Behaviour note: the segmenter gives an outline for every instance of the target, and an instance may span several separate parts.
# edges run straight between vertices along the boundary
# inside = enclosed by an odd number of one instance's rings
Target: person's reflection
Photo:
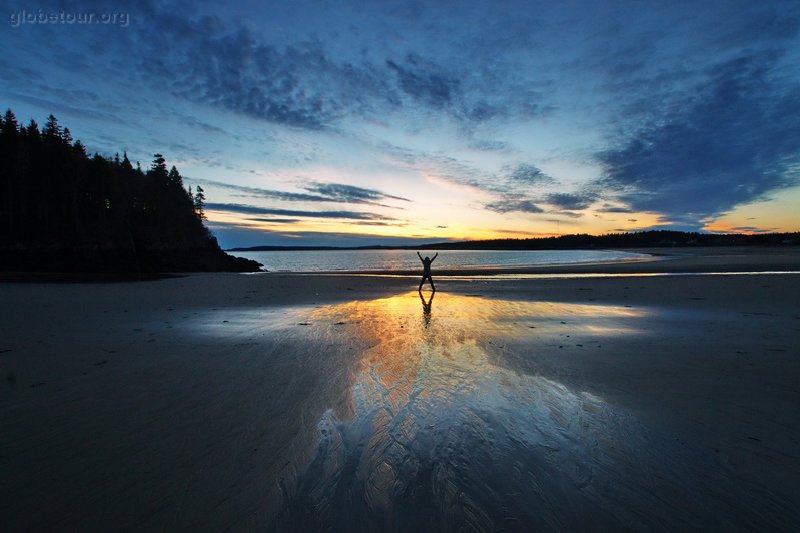
[[[435,291],[430,293],[430,298],[426,301],[425,297],[422,291],[420,289],[419,295],[422,302],[423,310],[423,319],[425,328],[428,328],[430,324],[433,299],[435,295]]]

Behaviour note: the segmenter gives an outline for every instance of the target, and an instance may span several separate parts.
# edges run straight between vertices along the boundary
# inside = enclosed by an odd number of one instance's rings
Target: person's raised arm
[[[438,251],[433,257],[431,260],[431,263],[435,260],[438,255]]]
[[[417,254],[420,260],[422,261],[423,259],[418,250],[417,253]]]

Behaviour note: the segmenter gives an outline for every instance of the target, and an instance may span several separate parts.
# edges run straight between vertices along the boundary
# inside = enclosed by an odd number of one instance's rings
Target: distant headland
[[[258,271],[259,263],[225,254],[204,224],[204,193],[200,186],[194,191],[184,187],[182,177],[174,165],[169,170],[162,155],[156,154],[148,170],[131,164],[126,154],[109,159],[97,154],[90,156],[80,140],[73,140],[69,129],[61,126],[52,114],[42,128],[32,119],[27,126],[20,125],[10,108],[0,120],[0,272],[123,272],[144,274],[161,272],[209,271]]]

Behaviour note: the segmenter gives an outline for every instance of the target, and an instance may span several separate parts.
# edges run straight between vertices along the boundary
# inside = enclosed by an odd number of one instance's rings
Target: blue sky
[[[336,245],[427,242],[450,239],[533,236],[580,232],[601,233],[653,228],[713,231],[800,231],[800,3],[795,1],[651,1],[460,2],[286,1],[218,3],[190,2],[1,2],[6,19],[1,36],[0,87],[3,107],[11,107],[23,123],[53,113],[91,149],[107,156],[125,150],[145,167],[158,151],[181,170],[187,183],[206,189],[209,225],[225,247],[263,244]],[[92,14],[96,24],[69,23],[69,17]],[[39,24],[52,13],[59,20]]]

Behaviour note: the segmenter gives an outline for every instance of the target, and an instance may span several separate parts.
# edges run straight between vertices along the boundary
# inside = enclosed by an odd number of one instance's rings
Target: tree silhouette
[[[2,127],[2,134],[13,138],[18,133],[19,127],[16,117],[11,109],[7,109],[7,110],[3,118]]]
[[[62,134],[61,129],[57,119],[54,115],[50,114],[48,117],[42,132],[43,136],[50,139],[60,138]]]
[[[165,158],[162,155],[157,153],[158,154],[154,154],[154,159],[151,165],[150,172],[149,170],[148,174],[158,179],[165,181],[168,175]]]
[[[183,188],[183,184],[182,177],[175,166],[173,165],[169,171],[167,178],[170,186]]]
[[[196,213],[200,219],[205,220],[206,218],[204,211],[205,200],[205,196],[203,188],[199,185],[197,185],[196,192],[193,202],[194,209]]]

